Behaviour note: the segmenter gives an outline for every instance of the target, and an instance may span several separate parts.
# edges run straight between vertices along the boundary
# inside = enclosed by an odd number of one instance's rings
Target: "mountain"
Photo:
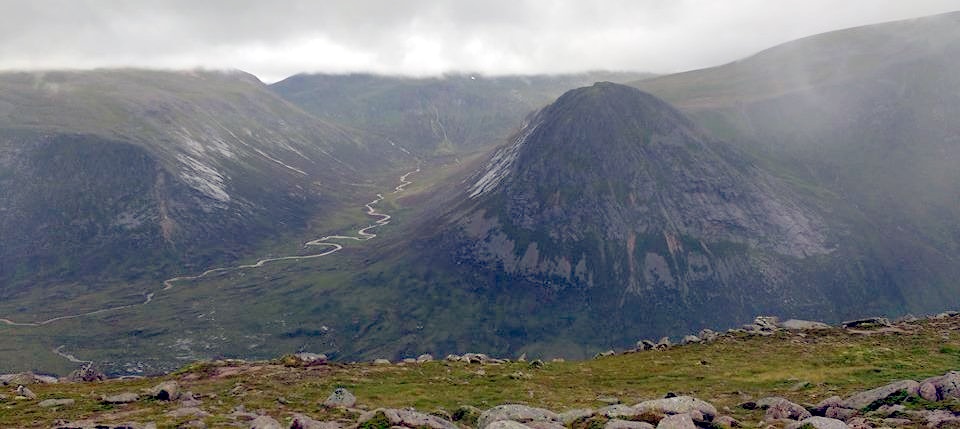
[[[869,231],[876,243],[878,262],[888,272],[892,282],[905,291],[924,289],[926,293],[904,293],[915,312],[934,308],[955,300],[960,230],[960,169],[955,168],[960,157],[960,124],[950,119],[960,115],[960,78],[955,72],[960,65],[960,11],[941,15],[849,29],[814,36],[778,46],[731,64],[633,83],[675,104],[702,126],[762,160],[766,166],[794,179],[826,189],[868,218]]]
[[[36,294],[40,286],[51,285],[62,293],[81,294],[110,287],[105,280],[157,279],[170,272],[208,267],[214,261],[232,260],[270,236],[303,229],[311,221],[368,189],[353,184],[374,177],[369,173],[409,158],[382,139],[312,117],[273,94],[257,78],[242,72],[168,72],[137,70],[102,70],[85,72],[0,73],[0,238],[0,296],[9,303],[16,296]]]
[[[475,151],[497,145],[514,132],[525,115],[548,104],[565,91],[603,80],[626,82],[653,76],[645,73],[590,72],[570,75],[496,76],[453,74],[428,78],[411,78],[362,74],[337,75],[315,74],[297,75],[271,85],[271,90],[317,116],[376,133],[420,155],[445,154]]]

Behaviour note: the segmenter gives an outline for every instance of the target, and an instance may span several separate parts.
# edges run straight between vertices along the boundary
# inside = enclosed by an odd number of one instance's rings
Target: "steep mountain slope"
[[[934,289],[950,290],[956,287],[957,254],[960,245],[960,169],[956,168],[960,155],[960,124],[950,118],[960,117],[960,29],[960,12],[917,19],[842,30],[784,44],[732,64],[635,83],[640,87],[675,103],[702,125],[761,158],[782,173],[830,190],[869,218],[875,225],[882,263],[899,285],[928,284]],[[941,293],[933,300],[912,293],[907,297],[922,309],[939,305],[937,300],[950,295]]]
[[[540,76],[511,76],[493,77],[451,74],[436,78],[408,78],[361,74],[345,75],[297,75],[272,85],[271,89],[290,101],[319,116],[380,134],[421,154],[448,153],[471,151],[499,144],[521,125],[521,119],[528,113],[545,105],[567,90],[602,80],[624,82],[650,77],[643,73],[592,72],[572,75]]]
[[[117,279],[158,278],[169,271],[208,266],[212,260],[231,259],[269,235],[303,228],[308,220],[356,194],[355,183],[406,155],[391,147],[386,141],[315,119],[271,93],[255,77],[239,72],[161,72],[137,70],[105,70],[86,72],[7,73],[0,75],[0,238],[0,295],[6,299],[47,283],[68,284],[98,276]],[[175,261],[186,265],[171,268]],[[103,287],[92,282],[88,288]]]

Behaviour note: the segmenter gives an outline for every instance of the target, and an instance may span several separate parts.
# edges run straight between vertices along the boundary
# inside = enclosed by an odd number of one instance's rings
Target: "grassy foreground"
[[[782,396],[799,403],[812,403],[833,395],[845,395],[900,379],[920,379],[960,368],[960,316],[901,324],[897,332],[864,334],[835,329],[802,333],[781,331],[771,336],[726,335],[713,343],[678,346],[665,350],[625,354],[580,362],[548,362],[540,369],[525,362],[485,365],[441,361],[407,365],[329,364],[304,368],[282,365],[283,359],[272,362],[198,362],[164,377],[91,383],[30,385],[39,398],[35,400],[14,399],[16,386],[5,386],[0,404],[0,427],[49,427],[59,420],[93,419],[98,422],[156,422],[159,427],[174,427],[192,418],[165,415],[179,404],[145,399],[126,405],[100,404],[101,395],[140,391],[164,380],[177,380],[184,389],[202,396],[200,408],[211,414],[203,419],[212,428],[234,422],[226,416],[239,404],[251,411],[259,410],[282,421],[298,411],[319,419],[344,418],[343,411],[325,409],[320,403],[337,387],[346,387],[358,397],[358,408],[413,407],[428,413],[440,409],[452,412],[462,405],[472,405],[483,409],[504,403],[523,403],[557,411],[606,405],[597,401],[598,396],[615,396],[628,405],[671,392],[689,394],[714,403],[722,411],[752,426],[762,418],[760,412],[737,408],[738,403],[767,396]],[[52,398],[73,398],[76,404],[59,408],[40,408],[37,401]]]

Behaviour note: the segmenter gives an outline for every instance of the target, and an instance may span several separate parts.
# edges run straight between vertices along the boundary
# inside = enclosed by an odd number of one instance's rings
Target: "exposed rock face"
[[[900,392],[904,392],[910,396],[918,396],[920,384],[912,380],[903,380],[870,390],[853,395],[845,399],[843,403],[844,407],[854,409],[862,409],[872,404],[877,401],[880,401]]]
[[[324,401],[323,405],[329,407],[347,407],[345,408],[353,407],[356,403],[357,399],[350,391],[344,388],[338,388]]]
[[[785,419],[794,420],[802,420],[811,417],[811,413],[801,406],[792,402],[782,399],[781,399],[770,406],[766,411],[765,416],[765,420],[770,421]]]
[[[689,414],[675,414],[663,418],[656,427],[658,429],[696,429],[697,427]]]
[[[180,395],[180,388],[178,383],[174,381],[165,381],[155,386],[148,391],[148,395],[158,400],[171,401],[179,399]]]

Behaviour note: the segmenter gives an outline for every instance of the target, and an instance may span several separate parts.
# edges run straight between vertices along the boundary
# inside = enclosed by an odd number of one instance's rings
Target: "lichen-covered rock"
[[[873,389],[855,394],[845,399],[842,405],[846,408],[857,409],[863,409],[879,401],[883,401],[900,392],[905,392],[907,396],[917,396],[919,391],[919,383],[912,380],[903,380],[895,382]]]
[[[340,407],[350,408],[356,404],[357,400],[355,396],[351,392],[344,388],[336,388],[331,394],[323,403],[324,406],[333,408]]]
[[[17,394],[28,399],[33,400],[37,399],[37,395],[31,390],[27,387],[22,385],[19,385],[17,389]]]
[[[652,411],[656,411],[668,414],[675,414],[688,413],[692,411],[699,411],[704,417],[708,421],[712,420],[717,414],[716,408],[710,403],[688,396],[677,396],[677,397],[645,401],[634,406],[639,412]]]
[[[654,429],[654,426],[652,424],[645,422],[632,421],[628,420],[613,419],[606,422],[603,429]]]
[[[459,429],[455,424],[439,417],[407,409],[385,409],[381,408],[365,413],[359,417],[358,424],[361,428],[364,423],[368,422],[377,418],[385,418],[391,426],[413,428],[448,429]]]
[[[816,429],[851,429],[845,422],[835,419],[817,416],[814,417],[809,417],[800,421],[792,423],[786,426],[786,429],[798,429],[802,427],[812,427]]]
[[[260,416],[251,421],[249,425],[249,429],[283,429],[280,423],[276,420],[269,416]]]
[[[515,404],[507,404],[498,406],[490,409],[481,414],[477,424],[478,429],[486,429],[488,425],[496,421],[506,420],[510,420],[525,424],[529,422],[540,421],[563,423],[559,415],[549,410],[521,405]]]
[[[955,371],[951,371],[941,376],[932,377],[922,381],[918,390],[918,394],[923,398],[930,401],[938,401],[953,398],[960,398],[960,372]]]
[[[302,414],[294,414],[289,429],[343,429],[343,425],[338,422],[318,421]]]
[[[772,405],[767,409],[764,417],[766,421],[783,420],[803,420],[811,417],[811,413],[803,407],[799,405],[784,399],[782,399]]]
[[[533,429],[519,422],[509,420],[502,420],[491,423],[486,429]]]

